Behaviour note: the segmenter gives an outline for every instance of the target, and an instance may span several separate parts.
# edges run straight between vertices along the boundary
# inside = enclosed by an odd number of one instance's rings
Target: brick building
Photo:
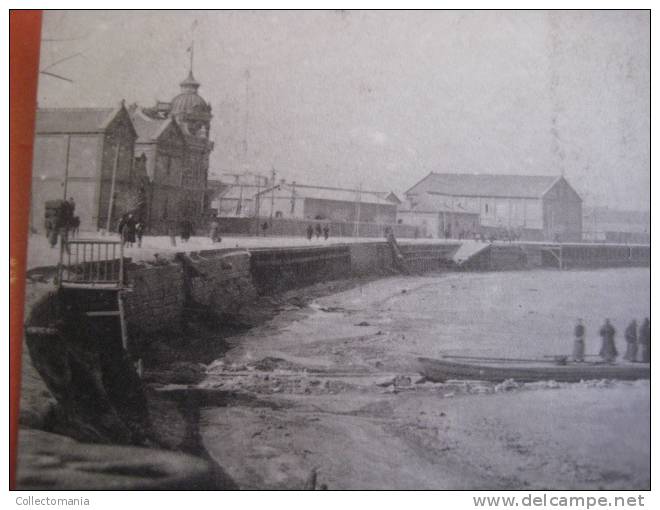
[[[181,92],[169,102],[158,101],[154,107],[138,109],[133,115],[140,138],[136,148],[136,157],[144,154],[151,184],[151,206],[148,220],[150,231],[154,233],[164,232],[168,225],[176,224],[184,219],[191,221],[198,227],[204,226],[207,211],[209,207],[207,185],[210,154],[214,146],[209,138],[212,107],[197,93],[200,85],[194,78],[191,71],[186,79],[180,83]]]
[[[76,202],[76,214],[81,220],[81,230],[93,230],[116,227],[118,217],[132,207],[144,176],[141,172],[141,168],[134,165],[134,147],[137,136],[129,115],[123,103],[117,108],[68,108],[38,109],[36,118],[30,215],[30,226],[33,231],[44,231],[44,203],[49,200],[73,197]]]
[[[150,233],[159,232],[166,232],[168,223],[177,220],[179,213],[179,201],[181,194],[186,150],[185,135],[174,119],[168,118],[152,118],[136,107],[131,107],[131,117],[138,136],[135,146],[136,160],[143,162],[148,179],[147,204],[143,215],[143,219]]]

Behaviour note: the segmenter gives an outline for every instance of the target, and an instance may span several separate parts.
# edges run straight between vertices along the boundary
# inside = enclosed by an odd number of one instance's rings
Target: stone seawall
[[[160,257],[148,262],[126,264],[126,280],[130,286],[124,297],[129,336],[149,335],[164,330],[178,330],[187,311],[199,311],[217,315],[233,314],[260,295],[269,295],[316,283],[355,276],[376,276],[396,273],[392,249],[388,243],[382,241],[342,245],[278,248],[208,250],[180,254],[168,259]],[[592,267],[648,266],[650,262],[650,246],[640,246],[567,244],[560,246],[531,243],[497,244],[486,247],[460,266],[465,270],[522,270],[543,267],[560,267],[564,268]],[[410,273],[458,269],[453,257],[461,245],[459,241],[452,243],[402,243],[400,248],[406,267]]]
[[[181,327],[184,314],[187,310],[202,311],[217,315],[236,312],[243,305],[254,300],[256,293],[250,273],[250,254],[243,250],[209,250],[185,254],[181,252],[171,259],[158,259],[138,264],[129,264],[126,269],[126,279],[130,288],[123,296],[129,336],[149,335],[164,330],[176,331]]]
[[[131,290],[123,295],[129,333],[148,334],[156,332],[163,329],[179,327],[184,308],[183,277],[183,270],[181,265],[171,261],[151,264],[147,263],[131,265],[126,270],[126,278]]]

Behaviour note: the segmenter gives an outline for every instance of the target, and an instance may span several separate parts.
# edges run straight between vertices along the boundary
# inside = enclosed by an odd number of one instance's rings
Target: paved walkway
[[[231,236],[223,237],[221,243],[214,243],[207,237],[193,237],[187,242],[182,242],[177,236],[176,246],[172,245],[170,238],[166,236],[144,236],[141,249],[135,244],[131,247],[125,247],[124,254],[136,261],[152,259],[156,253],[160,254],[229,248],[247,249],[273,247],[327,246],[329,245],[385,241],[380,238],[331,237],[327,240],[314,237],[311,241],[303,237],[289,237],[279,236],[265,237]],[[51,248],[48,243],[45,235],[34,235],[29,236],[27,269],[57,265],[59,257],[59,247]],[[103,235],[97,232],[81,232],[77,239],[119,240],[119,236],[115,234]],[[431,239],[402,239],[400,244],[429,244],[455,243],[457,240]]]

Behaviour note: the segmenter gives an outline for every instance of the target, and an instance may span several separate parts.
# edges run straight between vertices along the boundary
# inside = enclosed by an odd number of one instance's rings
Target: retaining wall
[[[130,335],[149,334],[164,330],[179,330],[186,309],[197,309],[219,314],[237,311],[244,304],[254,299],[256,294],[250,274],[250,256],[247,251],[217,250],[210,250],[177,255],[174,259],[157,261],[153,263],[129,264],[126,269],[126,279],[131,289],[124,293],[125,314]]]
[[[513,270],[530,269],[544,267],[559,268],[561,259],[561,269],[580,268],[631,267],[650,267],[650,246],[636,245],[617,245],[561,244],[561,258],[558,246],[539,244],[512,243],[510,244],[493,244],[464,264],[463,268],[470,270]],[[551,247],[555,254],[549,251]]]
[[[351,259],[349,247],[345,245],[334,245],[325,247],[259,249],[251,251],[251,261],[250,265],[252,280],[259,294],[269,294],[324,281],[328,281],[351,275]]]
[[[129,292],[124,293],[124,304],[127,324],[129,333],[152,333],[163,329],[178,328],[183,315],[184,303],[183,280],[183,270],[181,265],[170,261],[159,264],[131,264],[126,269],[126,280],[131,288]]]
[[[184,280],[184,286],[191,307],[200,306],[219,314],[237,312],[244,303],[254,300],[256,296],[256,291],[250,275],[250,255],[247,251],[223,253],[215,251],[202,251],[188,255],[187,261],[192,269]],[[184,272],[189,266],[184,263]]]
[[[187,312],[197,310],[219,315],[236,312],[259,295],[271,294],[324,281],[356,276],[382,275],[396,272],[392,249],[388,243],[381,241],[355,244],[288,248],[267,248],[248,251],[228,249],[181,253],[170,259],[157,259],[149,263],[126,263],[126,279],[132,289],[125,293],[124,300],[129,336],[136,336],[180,328]],[[462,266],[463,270],[518,270],[542,267],[558,267],[558,259],[547,251],[548,246],[537,244],[514,243],[510,244],[494,244],[480,252]],[[650,246],[581,245],[562,245],[562,267],[593,267],[648,266],[650,262]],[[408,273],[416,273],[452,269],[456,267],[452,259],[461,244],[457,242],[438,244],[401,244],[400,248]]]

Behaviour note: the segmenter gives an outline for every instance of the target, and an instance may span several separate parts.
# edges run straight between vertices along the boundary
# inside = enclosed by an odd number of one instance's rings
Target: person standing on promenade
[[[613,363],[618,355],[618,352],[616,348],[614,339],[616,332],[615,328],[611,324],[609,319],[606,319],[604,324],[599,331],[602,341],[601,348],[599,354],[604,361],[609,363]]]
[[[650,322],[648,318],[645,318],[642,324],[639,329],[639,336],[638,340],[640,348],[640,361],[644,363],[650,363],[650,350],[651,346],[650,344],[651,340],[650,331]]]
[[[135,226],[135,231],[137,242],[138,248],[141,248],[143,235],[144,233],[144,224],[142,221],[138,221]]]
[[[309,241],[311,241],[313,236],[314,230],[313,226],[310,224],[309,224],[306,230],[307,237]]]
[[[585,350],[585,336],[586,330],[582,319],[578,319],[574,331],[574,337],[575,335],[573,350],[573,360],[576,362],[584,362]]]
[[[625,331],[624,335],[626,342],[626,352],[623,359],[634,362],[637,361],[638,342],[637,331],[638,327],[637,325],[637,321],[633,319],[627,327]]]

